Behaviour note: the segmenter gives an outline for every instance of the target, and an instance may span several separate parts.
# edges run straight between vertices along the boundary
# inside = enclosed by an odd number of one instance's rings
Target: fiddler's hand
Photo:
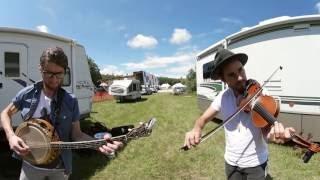
[[[110,134],[105,134],[104,137],[105,141],[106,139],[106,144],[100,147],[99,146],[99,151],[104,154],[110,157],[116,156],[115,155],[116,151],[120,150],[123,147],[123,143],[119,141],[112,141],[111,138]]]
[[[185,138],[184,146],[187,146],[189,150],[192,146],[195,146],[199,144],[200,142],[201,133],[201,129],[195,128],[190,131],[186,133]]]
[[[274,124],[275,125],[271,127],[270,131],[267,136],[267,139],[272,142],[279,143],[277,144],[282,144],[289,140],[292,136],[293,133],[295,133],[295,129],[293,127],[289,127],[285,128],[284,127],[282,123],[276,121]]]
[[[21,138],[15,135],[13,135],[8,138],[9,143],[11,151],[12,150],[17,154],[21,156],[25,156],[26,155],[30,152],[29,147]]]

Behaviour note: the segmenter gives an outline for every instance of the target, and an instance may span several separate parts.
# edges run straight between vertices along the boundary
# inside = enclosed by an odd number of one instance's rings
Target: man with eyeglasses
[[[61,141],[81,141],[92,140],[93,138],[81,131],[79,122],[80,116],[78,102],[74,95],[61,88],[66,69],[68,65],[68,61],[67,57],[61,48],[57,47],[45,49],[40,58],[39,70],[42,75],[42,80],[34,84],[23,89],[13,98],[11,103],[1,112],[1,120],[2,126],[6,134],[10,147],[15,153],[16,155],[21,156],[28,154],[29,148],[25,142],[15,134],[11,125],[12,116],[20,110],[24,121],[27,121],[33,118],[39,118],[43,117],[44,109],[51,122],[50,122],[58,134]],[[63,150],[58,160],[48,165],[42,166],[35,166],[23,160],[20,176],[20,180],[47,179],[67,179],[71,173],[72,169],[72,154],[71,150]],[[121,142],[113,141],[107,135],[103,138],[106,139],[106,145],[99,147],[99,151],[107,155],[112,154],[124,145]]]

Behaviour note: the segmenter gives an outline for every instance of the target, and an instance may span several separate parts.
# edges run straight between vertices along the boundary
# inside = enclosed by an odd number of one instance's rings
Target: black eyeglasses
[[[43,73],[45,77],[49,78],[53,78],[53,76],[54,76],[59,79],[63,79],[65,74],[64,72],[56,72],[42,71],[42,73]]]

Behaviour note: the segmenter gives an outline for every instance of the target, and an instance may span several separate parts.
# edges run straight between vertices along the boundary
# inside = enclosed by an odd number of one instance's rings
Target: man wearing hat
[[[225,170],[227,179],[231,180],[248,179],[262,180],[266,178],[267,173],[266,171],[268,156],[267,141],[273,141],[277,143],[281,143],[290,138],[290,132],[294,132],[294,128],[284,128],[282,124],[277,121],[274,126],[265,128],[259,128],[255,127],[251,119],[251,113],[248,113],[241,111],[238,115],[224,126],[226,144],[224,157],[225,159]],[[241,53],[236,54],[226,49],[219,49],[215,56],[213,63],[211,78],[215,80],[221,80],[227,84],[228,88],[220,92],[205,112],[196,121],[193,129],[186,133],[184,145],[190,148],[199,144],[201,136],[201,132],[207,122],[211,120],[220,112],[224,120],[225,120],[238,110],[238,107],[246,87],[247,78],[244,67],[248,59],[248,55]]]

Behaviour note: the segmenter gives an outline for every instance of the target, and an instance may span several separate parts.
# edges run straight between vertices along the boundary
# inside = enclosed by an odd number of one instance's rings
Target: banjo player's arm
[[[11,137],[15,135],[14,131],[13,130],[11,122],[12,121],[12,117],[16,112],[17,114],[18,110],[14,105],[15,104],[11,103],[1,112],[1,123],[4,130],[6,134],[7,139],[9,140],[10,138]]]
[[[18,110],[13,103],[10,103],[1,113],[1,121],[2,127],[4,130],[11,149],[17,153],[19,155],[25,155],[29,152],[29,148],[23,141],[20,137],[16,136],[16,135],[13,130],[11,122],[12,122],[12,117],[16,112],[17,114]]]

